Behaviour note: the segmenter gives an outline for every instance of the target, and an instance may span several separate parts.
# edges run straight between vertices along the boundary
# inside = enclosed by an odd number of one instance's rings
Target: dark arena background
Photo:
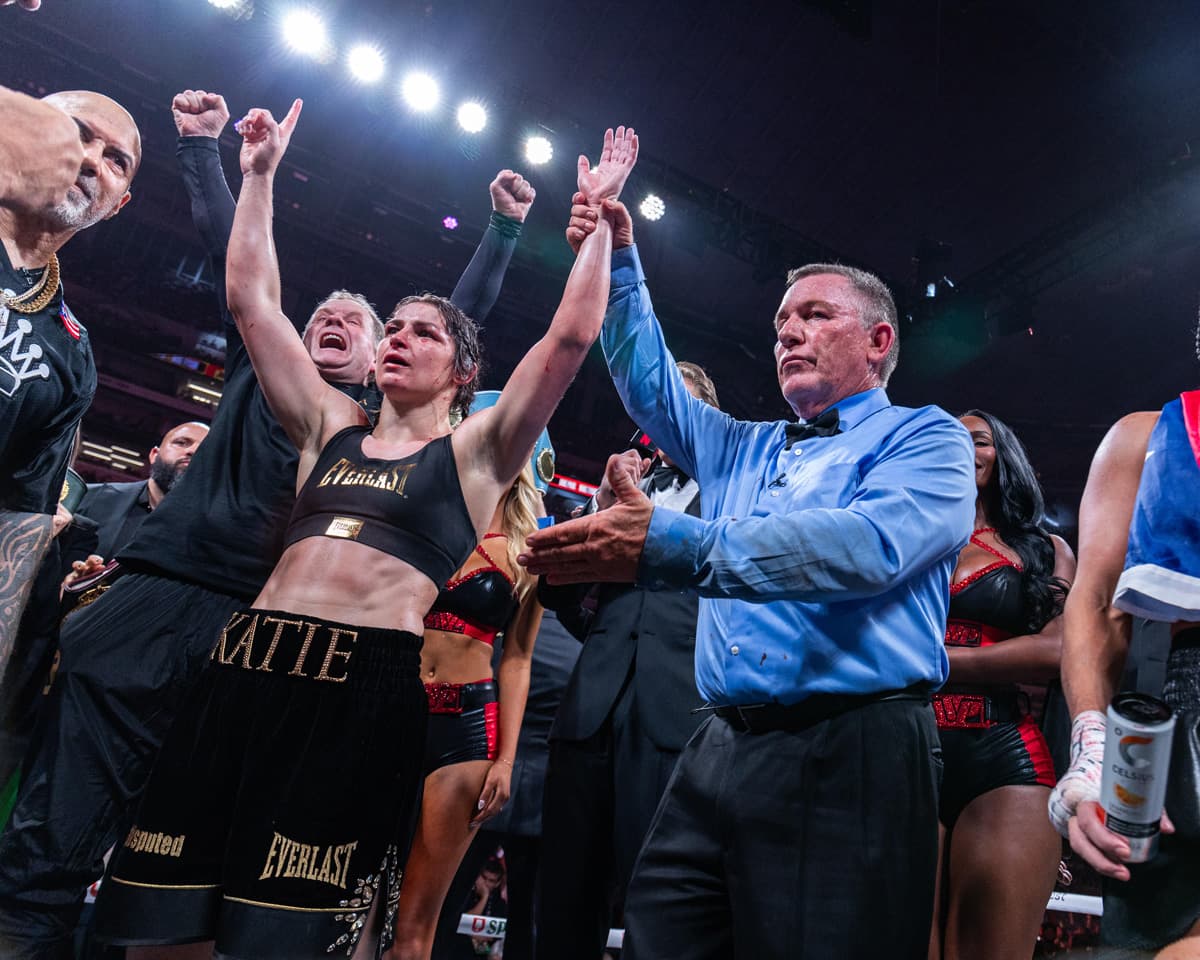
[[[301,321],[330,289],[360,290],[385,313],[399,298],[421,291],[449,294],[489,222],[489,182],[502,167],[519,171],[538,191],[498,301],[484,325],[485,388],[497,388],[549,323],[574,258],[563,236],[580,152],[595,160],[605,125],[635,125],[643,150],[624,193],[655,306],[675,358],[704,366],[731,416],[758,421],[792,417],[775,382],[772,321],[789,267],[826,260],[864,267],[886,279],[900,307],[901,361],[887,393],[895,404],[993,412],[1023,439],[1046,494],[1048,527],[1075,544],[1077,510],[1093,452],[1111,424],[1130,411],[1154,409],[1200,380],[1200,6],[1192,0],[1081,3],[983,0],[809,0],[793,3],[426,0],[51,0],[36,14],[0,8],[0,84],[36,96],[80,87],[109,94],[134,113],[145,151],[129,205],[115,218],[75,237],[60,256],[67,303],[90,332],[100,379],[76,468],[89,482],[145,478],[148,452],[171,425],[212,416],[221,396],[225,345],[209,265],[194,230],[177,162],[171,98],[189,87],[224,94],[234,121],[256,106],[282,116],[296,96],[305,107],[274,188],[284,312]],[[549,424],[559,471],[547,506],[562,519],[599,483],[608,455],[626,449],[634,432],[596,346]],[[1096,942],[1096,917],[1048,912],[1038,956],[1080,955]],[[1067,854],[1059,892],[1094,900],[1099,882]],[[237,194],[239,137],[229,123],[219,143],[229,184]],[[481,956],[493,939],[474,940]]]
[[[81,473],[104,480],[142,477],[145,453],[168,425],[210,415],[220,392],[221,342],[208,269],[194,235],[174,155],[171,97],[189,86],[224,93],[235,119],[254,105],[282,113],[296,95],[307,105],[278,185],[277,212],[285,311],[305,317],[321,294],[341,284],[363,291],[383,309],[412,291],[449,292],[487,222],[489,181],[501,166],[520,170],[539,193],[484,339],[492,387],[547,325],[572,258],[562,236],[578,152],[596,152],[596,128],[620,120],[637,125],[645,148],[627,194],[635,204],[654,193],[666,208],[660,220],[636,219],[637,238],[671,348],[710,370],[726,410],[743,418],[778,418],[787,412],[775,388],[769,324],[787,267],[819,258],[863,265],[886,277],[903,306],[902,361],[889,393],[896,403],[994,410],[1024,438],[1047,492],[1052,519],[1069,533],[1089,460],[1104,430],[1126,411],[1153,408],[1194,381],[1200,228],[1200,83],[1200,11],[1192,4],[949,2],[674,3],[328,2],[317,5],[329,36],[324,54],[306,57],[285,42],[288,0],[247,0],[226,10],[199,0],[142,0],[120,4],[65,0],[28,17],[6,10],[0,37],[0,83],[33,94],[80,87],[106,91],[133,110],[144,137],[145,159],[131,203],[118,219],[78,236],[62,257],[67,300],[92,333],[102,383],[85,423]],[[622,449],[632,431],[596,350],[550,424],[562,474],[595,483],[608,453]],[[373,43],[384,56],[384,76],[372,86],[358,82],[347,69],[347,53],[358,42]],[[437,107],[417,113],[400,96],[402,78],[422,70],[441,87]],[[457,106],[468,99],[486,107],[485,129],[469,135],[456,122]],[[550,141],[553,159],[537,166],[523,156],[530,135]],[[221,143],[228,175],[237,192],[236,134],[228,127]]]

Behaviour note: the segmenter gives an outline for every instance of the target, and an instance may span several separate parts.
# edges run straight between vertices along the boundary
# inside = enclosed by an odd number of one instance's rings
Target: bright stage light
[[[440,89],[435,79],[428,74],[421,72],[411,72],[404,78],[401,90],[403,98],[410,108],[418,112],[428,112],[434,109],[440,101]]]
[[[328,34],[323,19],[312,9],[297,9],[287,14],[283,22],[283,30],[285,41],[295,52],[309,56],[320,57],[325,55],[329,48]]]
[[[467,133],[477,133],[483,130],[487,123],[487,114],[485,108],[477,102],[467,101],[460,105],[457,112],[457,121],[460,127]]]
[[[347,57],[347,65],[354,78],[363,84],[373,84],[382,79],[385,71],[385,58],[378,48],[368,44],[360,44],[351,49]]]
[[[452,215],[448,215],[443,218],[442,223],[443,227],[448,230],[454,230],[458,228],[459,222],[457,218]]]
[[[209,4],[219,9],[230,9],[241,4],[242,0],[208,0]]]
[[[662,218],[665,213],[665,203],[661,198],[653,194],[649,194],[644,198],[639,207],[639,211],[644,218],[651,221],[656,221]]]
[[[553,145],[547,138],[540,136],[530,136],[525,143],[525,157],[528,162],[535,165],[542,165],[549,162],[553,156]]]

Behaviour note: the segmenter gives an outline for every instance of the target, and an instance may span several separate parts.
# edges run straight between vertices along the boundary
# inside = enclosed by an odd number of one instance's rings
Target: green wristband
[[[521,235],[522,225],[520,221],[493,210],[490,217],[490,227],[496,230],[501,236],[511,239],[517,239]]]

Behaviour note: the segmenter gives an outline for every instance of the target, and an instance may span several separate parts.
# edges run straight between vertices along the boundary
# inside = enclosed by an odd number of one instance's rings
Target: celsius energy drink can
[[[1108,829],[1124,837],[1131,847],[1129,862],[1140,863],[1152,859],[1158,848],[1160,818],[1163,811],[1175,718],[1169,706],[1160,700],[1140,693],[1122,692],[1116,696],[1107,711],[1107,728],[1101,789],[1101,803]]]

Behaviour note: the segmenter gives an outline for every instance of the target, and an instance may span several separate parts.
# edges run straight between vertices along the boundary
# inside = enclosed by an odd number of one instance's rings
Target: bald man
[[[148,453],[150,470],[148,479],[132,482],[89,485],[77,511],[99,523],[97,555],[107,561],[113,559],[119,550],[132,541],[144,521],[184,474],[194,455],[210,431],[208,425],[201,422],[193,421],[180,424],[170,429]]]
[[[63,301],[57,252],[79,231],[115,215],[130,200],[130,185],[141,159],[141,140],[135,121],[122,106],[101,94],[85,91],[58,92],[40,101],[0,87],[0,675],[5,669],[32,580],[52,536],[52,522],[76,428],[96,389],[96,371],[87,333]]]

